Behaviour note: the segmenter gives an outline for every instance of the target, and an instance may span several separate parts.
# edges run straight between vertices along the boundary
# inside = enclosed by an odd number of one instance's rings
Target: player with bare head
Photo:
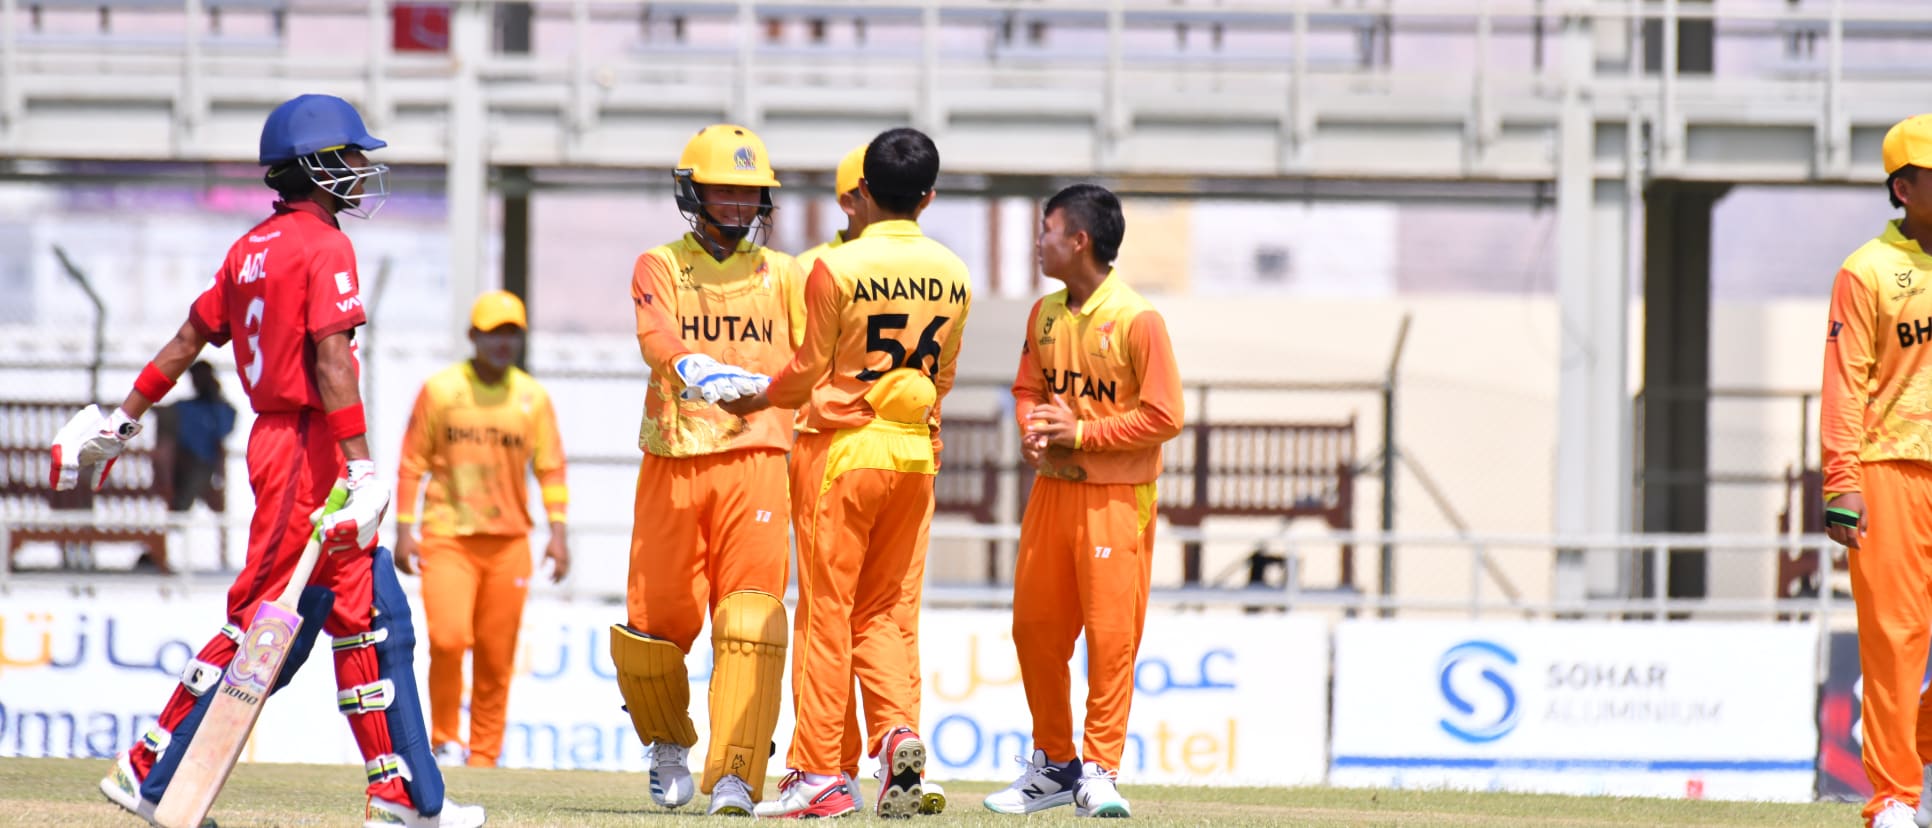
[[[773,207],[769,189],[779,186],[761,139],[744,127],[713,124],[688,141],[674,174],[675,198],[693,231],[637,257],[631,286],[640,350],[652,373],[638,445],[644,452],[638,475],[627,596],[627,622],[612,627],[611,646],[620,691],[639,738],[651,747],[650,796],[662,807],[679,808],[695,795],[686,754],[696,743],[685,658],[708,616],[715,662],[709,687],[710,741],[702,781],[713,814],[748,815],[760,797],[781,699],[787,632],[783,603],[790,553],[785,455],[792,443],[792,412],[775,410],[737,417],[709,404],[760,391],[766,374],[789,361],[794,348],[797,268],[791,257],[762,246]]]
[[[859,189],[867,223],[861,236],[825,253],[815,264],[805,287],[806,320],[802,343],[790,364],[772,378],[768,390],[724,407],[742,413],[768,404],[809,407],[808,433],[801,434],[790,466],[800,573],[792,683],[797,720],[780,799],[757,807],[759,817],[827,817],[852,812],[857,805],[841,772],[840,741],[855,671],[862,689],[869,751],[882,765],[882,784],[876,808],[879,816],[909,817],[921,809],[926,746],[917,733],[918,713],[908,643],[895,612],[904,604],[907,575],[931,524],[938,445],[939,400],[951,389],[971,294],[968,270],[956,254],[924,234],[916,220],[933,198],[940,156],[929,136],[902,127],[879,134],[866,149]]]
[[[141,818],[155,820],[157,804],[192,795],[211,802],[227,772],[187,774],[183,758],[210,750],[217,739],[234,753],[247,734],[232,727],[196,734],[216,697],[235,688],[261,654],[287,652],[272,691],[287,683],[322,630],[332,635],[338,703],[365,761],[367,796],[364,815],[366,826],[475,826],[484,823],[483,808],[449,803],[423,727],[412,664],[414,642],[410,611],[387,551],[376,547],[377,530],[391,497],[370,456],[362,413],[353,332],[365,322],[353,247],[338,226],[338,214],[371,217],[384,202],[386,166],[370,162],[365,154],[386,145],[369,134],[353,105],[329,95],[303,95],[279,105],[267,118],[259,145],[266,183],[280,195],[272,214],[233,243],[210,285],[192,305],[187,320],[140,374],[121,406],[106,417],[90,404],[62,429],[52,449],[54,486],[72,489],[86,466],[96,490],[151,405],[163,397],[205,346],[232,343],[243,387],[257,416],[248,443],[247,467],[255,504],[245,564],[227,593],[226,624],[189,663],[157,722],[140,742],[121,754],[100,788],[109,799]],[[323,556],[299,594],[300,628],[275,635],[250,627],[258,608],[288,587],[316,527]],[[347,502],[312,524],[338,478],[347,478]]]

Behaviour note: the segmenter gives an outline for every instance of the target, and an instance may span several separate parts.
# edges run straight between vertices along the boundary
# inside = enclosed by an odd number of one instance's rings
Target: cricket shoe
[[[1075,817],[1126,818],[1131,816],[1128,803],[1119,793],[1116,786],[1117,772],[1102,768],[1092,761],[1082,765],[1082,774],[1074,795]]]
[[[421,815],[414,807],[397,803],[378,797],[370,797],[366,805],[364,828],[394,828],[399,825],[405,828],[478,828],[486,823],[486,813],[483,807],[475,805],[461,805],[445,798],[440,814],[430,816]]]
[[[465,765],[467,758],[466,751],[460,743],[453,741],[441,743],[434,751],[435,760],[438,765],[444,767],[461,767]]]
[[[128,754],[125,750],[116,756],[113,770],[99,782],[99,789],[107,799],[130,813],[152,824],[157,803],[144,799],[139,792],[139,782],[132,769]]]
[[[752,814],[753,805],[748,784],[739,776],[734,774],[722,776],[715,785],[710,797],[708,814],[714,816],[748,816]]]
[[[1895,800],[1887,800],[1884,808],[1874,816],[1871,822],[1871,828],[1913,828],[1915,816],[1913,807],[1906,805]]]
[[[693,798],[695,791],[690,772],[686,764],[689,748],[673,743],[658,742],[650,745],[651,767],[649,772],[650,790],[653,801],[662,807],[675,809],[686,804]]]
[[[879,754],[881,784],[876,806],[877,816],[884,818],[910,818],[920,811],[922,800],[922,778],[927,753],[926,746],[910,728],[899,727],[886,736]]]
[[[1080,778],[1080,767],[1077,761],[1058,763],[1050,762],[1043,750],[1035,749],[1031,759],[1015,757],[1024,764],[1023,774],[1006,788],[988,795],[983,802],[985,808],[999,813],[1019,815],[1029,814],[1071,804]]]
[[[857,806],[843,775],[830,777],[828,781],[816,784],[806,780],[804,774],[793,770],[780,782],[778,799],[757,804],[753,812],[755,816],[766,818],[803,818],[838,817],[857,811]]]
[[[919,811],[920,815],[938,815],[944,812],[947,804],[946,794],[943,788],[939,783],[929,780],[923,780]]]

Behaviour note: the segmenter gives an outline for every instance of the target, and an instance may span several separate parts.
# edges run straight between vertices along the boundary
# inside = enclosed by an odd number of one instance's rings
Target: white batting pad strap
[[[181,682],[193,696],[201,697],[219,681],[224,672],[222,668],[198,658],[188,660],[181,675]]]
[[[365,770],[369,784],[374,784],[398,777],[413,782],[413,777],[405,760],[398,754],[391,753],[379,756],[365,762]]]
[[[238,644],[242,642],[243,632],[239,626],[232,624],[226,624],[220,629],[220,634]]]
[[[158,755],[164,752],[171,742],[171,732],[157,727],[153,727],[146,731],[142,739],[143,745],[152,752]]]
[[[339,652],[364,647],[372,646],[386,640],[388,636],[388,628],[383,628],[348,636],[332,638],[332,651]]]
[[[337,693],[338,709],[344,715],[359,715],[387,709],[394,699],[395,693],[393,680],[383,679],[378,681],[343,690]]]

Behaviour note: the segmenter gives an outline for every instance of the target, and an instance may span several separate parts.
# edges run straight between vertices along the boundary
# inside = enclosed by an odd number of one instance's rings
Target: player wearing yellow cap
[[[847,241],[860,238],[869,222],[860,187],[867,146],[861,144],[845,155],[836,167],[835,182],[837,203],[847,218],[847,226],[832,239],[800,254],[797,259],[802,273],[810,273],[818,260]],[[929,537],[922,533],[906,576],[903,593],[893,612],[893,617],[906,641],[911,675],[912,720],[917,722],[921,687],[919,668],[918,622]],[[855,691],[852,703],[847,706],[840,758],[841,770],[861,811],[864,807],[861,790],[856,780],[864,743],[864,732],[857,719],[859,693]],[[944,812],[947,794],[938,782],[924,780],[919,811],[924,815]],[[811,408],[808,404],[798,410],[797,423],[801,431],[808,431]]]
[[[1830,303],[1822,386],[1821,435],[1828,535],[1855,551],[1849,557],[1858,624],[1863,688],[1862,761],[1874,791],[1863,812],[1872,828],[1907,828],[1932,824],[1925,788],[1932,780],[1932,696],[1921,695],[1932,619],[1932,561],[1923,552],[1932,539],[1932,294],[1932,256],[1926,252],[1932,229],[1932,113],[1898,122],[1883,138],[1882,155],[1890,203],[1905,213],[1846,258],[1835,278]]]
[[[528,541],[532,523],[526,506],[526,469],[535,469],[551,532],[545,553],[554,581],[566,576],[570,561],[565,529],[567,494],[564,457],[554,412],[544,387],[517,367],[528,325],[522,301],[500,290],[478,297],[470,318],[474,356],[434,374],[421,388],[404,434],[398,482],[396,566],[405,572],[421,572],[426,627],[430,645],[428,685],[433,742],[439,763],[495,766],[499,758],[520,621],[533,565]],[[472,655],[472,690],[467,758],[459,732],[465,652]],[[418,493],[425,474],[430,479],[422,511],[417,511]],[[412,532],[420,526],[420,543]]]
[[[762,790],[782,693],[788,633],[783,603],[790,557],[786,455],[793,442],[793,411],[770,410],[739,417],[710,404],[760,392],[771,374],[791,360],[801,311],[795,299],[799,277],[792,257],[763,247],[773,206],[770,191],[779,185],[762,141],[748,128],[726,124],[706,127],[686,144],[674,174],[675,200],[693,231],[637,257],[631,286],[640,350],[652,373],[638,442],[643,452],[636,489],[625,624],[612,627],[611,646],[620,691],[639,737],[651,747],[651,798],[662,807],[680,807],[695,795],[686,754],[696,743],[685,658],[708,616],[711,621],[710,740],[701,783],[713,814],[749,815]]]

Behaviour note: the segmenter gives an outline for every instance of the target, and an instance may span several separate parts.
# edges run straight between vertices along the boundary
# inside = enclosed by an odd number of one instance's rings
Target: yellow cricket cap
[[[865,395],[866,402],[871,405],[877,418],[894,422],[925,425],[936,399],[936,388],[924,372],[914,368],[899,368],[888,372],[875,381]]]
[[[860,145],[843,157],[836,167],[835,184],[836,188],[835,195],[843,195],[858,189],[863,173],[864,160],[868,145]]]
[[[471,323],[473,328],[487,332],[507,324],[528,330],[525,304],[514,294],[500,290],[485,293],[478,297],[472,308]]]
[[[1920,114],[1903,120],[1892,126],[1883,139],[1882,156],[1885,172],[1889,175],[1908,165],[1932,169],[1932,114]]]

